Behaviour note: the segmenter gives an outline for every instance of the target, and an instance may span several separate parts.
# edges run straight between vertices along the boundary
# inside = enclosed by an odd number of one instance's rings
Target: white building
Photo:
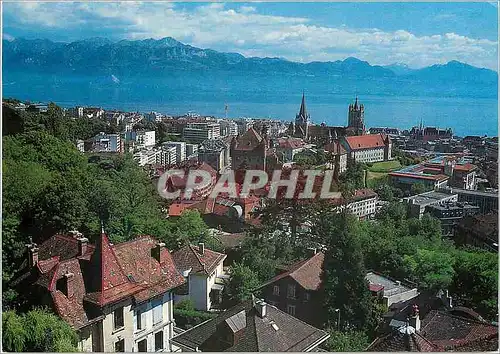
[[[161,159],[160,155],[160,151],[153,149],[149,149],[147,150],[141,150],[133,154],[133,158],[138,162],[139,166],[152,165],[157,163],[158,159]]]
[[[146,113],[145,115],[145,119],[148,121],[161,122],[163,117],[164,116],[160,113],[152,111],[153,112]]]
[[[208,311],[220,305],[224,281],[228,276],[224,274],[223,267],[223,262],[227,255],[204,248],[206,247],[201,242],[198,246],[188,245],[173,253],[172,256],[177,268],[187,280],[187,284],[183,288],[176,292],[174,300],[176,303],[187,298],[191,299],[196,309],[204,311]]]
[[[177,164],[177,152],[175,147],[171,146],[162,146],[158,153],[157,158],[157,162],[155,163],[165,166],[173,165]]]
[[[360,189],[355,191],[355,193],[352,199],[348,204],[348,209],[356,216],[361,219],[365,219],[370,218],[374,216],[376,212],[376,204],[378,199],[378,195],[374,191],[370,189]]]
[[[223,137],[230,136],[234,136],[238,135],[238,126],[235,121],[227,120],[221,120],[220,122],[219,120],[220,128],[220,136]]]
[[[163,143],[164,146],[173,147],[176,149],[176,153],[177,155],[176,159],[178,163],[182,162],[186,160],[186,143],[184,142],[179,142],[170,141]]]
[[[186,144],[186,158],[195,154],[198,152],[198,145],[196,144]]]
[[[371,163],[383,161],[387,161],[392,159],[392,143],[389,136],[381,134],[371,134],[373,135],[349,136],[344,138],[342,142],[348,154],[348,158],[356,162],[363,163]]]
[[[88,240],[76,231],[72,235],[57,234],[38,246],[34,244],[29,245],[27,267],[21,271],[27,274],[37,275],[37,280],[26,276],[19,286],[25,289],[30,289],[41,304],[49,304],[60,317],[76,330],[79,336],[78,348],[84,352],[103,352],[172,351],[171,339],[174,335],[173,306],[173,289],[182,285],[185,281],[183,276],[177,271],[170,252],[161,244],[149,236],[142,236],[127,242],[112,245],[103,232],[95,245],[88,244]],[[48,280],[40,287],[40,279]],[[60,250],[58,254],[53,253],[54,249]],[[48,258],[47,255],[58,256]]]
[[[186,125],[183,130],[183,135],[184,139],[188,140],[193,143],[200,143],[205,140],[210,139],[215,139],[220,137],[220,127],[219,123],[208,122],[206,123],[190,123]]]

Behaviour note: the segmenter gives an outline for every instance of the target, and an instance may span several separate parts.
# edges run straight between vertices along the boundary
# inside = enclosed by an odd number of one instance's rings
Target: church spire
[[[357,110],[358,108],[358,96],[356,95],[355,99],[354,110]]]
[[[305,94],[303,90],[303,93],[302,100],[298,116],[302,118],[305,121],[307,118],[307,114],[305,102]]]

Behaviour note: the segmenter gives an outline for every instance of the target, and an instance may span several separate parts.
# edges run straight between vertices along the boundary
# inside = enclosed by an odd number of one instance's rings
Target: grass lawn
[[[385,172],[377,172],[367,171],[366,176],[366,186],[369,188],[374,188],[382,182],[387,180],[387,173]]]
[[[374,163],[373,164],[372,166],[368,168],[369,172],[378,173],[387,173],[398,169],[401,168],[401,163],[397,160],[392,160],[390,161],[386,161]]]

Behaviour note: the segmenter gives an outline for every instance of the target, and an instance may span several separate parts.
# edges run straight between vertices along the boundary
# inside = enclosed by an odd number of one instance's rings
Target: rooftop
[[[414,204],[421,205],[423,206],[441,202],[442,201],[453,197],[457,195],[455,195],[447,193],[434,191],[430,191],[413,196],[405,198],[405,200]]]
[[[403,284],[402,285],[400,281],[396,281],[384,276],[374,272],[368,272],[365,278],[370,284],[370,289],[375,289],[377,286],[382,288],[384,291],[384,296],[391,296],[402,293],[412,290],[413,289]]]
[[[250,299],[229,309],[214,319],[205,322],[173,338],[172,342],[192,350],[211,351],[275,352],[295,352],[308,351],[315,348],[329,337],[328,333],[303,322],[269,304],[265,304],[266,310],[265,316],[261,316]],[[228,331],[233,333],[234,340],[230,342],[226,340]]]

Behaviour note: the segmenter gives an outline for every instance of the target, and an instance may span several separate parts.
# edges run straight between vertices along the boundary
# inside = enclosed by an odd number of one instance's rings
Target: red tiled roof
[[[45,260],[39,260],[37,264],[37,266],[40,272],[43,274],[47,272],[52,269],[55,265],[59,263],[60,256],[54,256],[50,258]]]
[[[368,134],[370,135],[355,136],[351,136],[345,137],[345,138],[351,150],[370,149],[382,147],[385,147],[384,136],[381,134]]]
[[[302,139],[298,138],[278,138],[278,144],[280,148],[285,149],[296,149],[304,147],[306,145],[304,141]]]
[[[437,347],[430,342],[418,332],[412,333],[402,333],[397,330],[385,336],[377,339],[365,350],[369,352],[404,352],[408,351],[413,352],[436,352],[440,351]]]
[[[202,273],[209,274],[226,258],[226,254],[219,253],[206,248],[204,250],[204,254],[200,254],[198,246],[187,245],[172,254],[176,267],[181,271],[190,269],[194,273]]]
[[[234,146],[234,150],[243,151],[249,151],[253,150],[260,144],[263,139],[260,135],[255,129],[251,127],[248,131],[241,135],[236,138],[236,146]]]
[[[321,284],[321,280],[322,268],[324,260],[324,252],[319,252],[315,255],[308,259],[300,261],[294,264],[285,272],[276,276],[259,287],[260,288],[268,285],[286,277],[290,277],[293,279],[306,290],[318,290]]]
[[[339,154],[345,154],[346,152],[345,148],[340,143],[339,141],[335,141],[333,142],[328,144],[324,147],[324,151],[325,150],[336,155]]]
[[[401,177],[417,179],[421,179],[432,180],[440,181],[444,180],[449,179],[449,177],[445,175],[441,174],[437,175],[425,175],[409,173],[399,172],[390,172],[388,176]]]
[[[369,290],[372,291],[376,292],[380,291],[384,289],[384,286],[379,284],[374,284],[370,283],[369,286]]]

